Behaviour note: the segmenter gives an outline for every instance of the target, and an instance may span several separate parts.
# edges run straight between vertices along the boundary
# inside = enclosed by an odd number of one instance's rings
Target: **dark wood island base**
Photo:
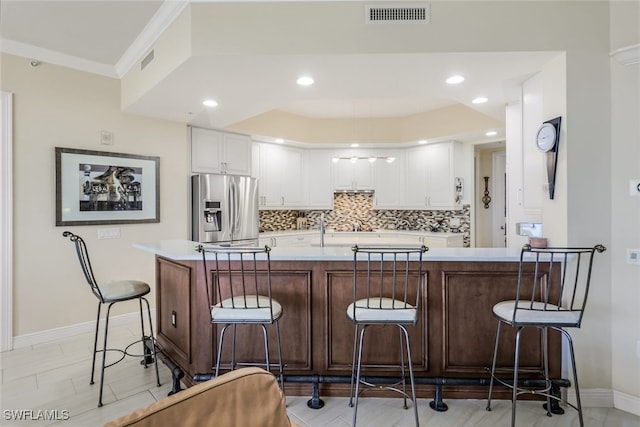
[[[443,398],[462,398],[485,399],[488,392],[489,370],[492,359],[496,325],[491,309],[496,302],[515,298],[518,260],[447,261],[423,261],[424,276],[420,318],[417,325],[409,329],[418,397],[432,398],[431,407],[435,410],[447,410]],[[322,396],[349,396],[354,325],[346,317],[346,308],[352,301],[352,260],[283,260],[271,258],[273,296],[282,304],[284,313],[280,323],[287,395],[310,395],[309,407],[322,408]],[[205,287],[203,265],[195,256],[189,259],[174,259],[156,254],[157,341],[165,356],[185,373],[183,382],[188,385],[211,378],[213,371],[218,330],[211,325]],[[390,364],[399,362],[398,346],[386,344],[399,340],[397,328],[378,327],[371,330],[363,355],[363,364]],[[236,352],[239,359],[263,361],[260,330],[252,326],[238,327]],[[539,331],[526,331],[522,337],[521,368],[541,370],[543,364]],[[549,367],[555,393],[570,384],[561,378],[561,342],[558,333],[550,333]],[[506,328],[501,337],[498,366],[510,366],[513,362],[515,332]],[[370,368],[363,371],[367,378],[398,376],[398,371]],[[510,399],[512,391],[500,387],[493,392],[496,398]],[[543,381],[522,375],[523,382],[538,385]],[[230,346],[223,350],[223,363],[228,360],[231,351]],[[383,395],[376,392],[368,392],[365,396]],[[270,347],[276,356],[274,342]]]

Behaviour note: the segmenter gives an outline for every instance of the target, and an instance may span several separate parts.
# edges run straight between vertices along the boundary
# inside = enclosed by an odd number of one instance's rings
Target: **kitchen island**
[[[496,323],[491,309],[495,303],[515,297],[520,250],[509,249],[433,248],[425,254],[423,260],[423,290],[418,324],[410,329],[412,357],[419,397],[435,396],[432,407],[444,411],[443,393],[452,398],[486,398],[489,366],[492,360]],[[280,323],[287,394],[313,396],[309,405],[321,406],[319,395],[348,395],[351,369],[353,326],[346,316],[346,308],[352,301],[352,252],[349,246],[310,247],[274,247],[271,252],[271,264],[273,296],[282,304],[284,313]],[[186,374],[184,380],[188,385],[212,376],[218,330],[211,325],[201,255],[195,249],[199,243],[185,240],[175,240],[134,244],[136,248],[156,254],[157,340],[164,353]],[[363,364],[392,363],[400,360],[396,343],[398,339],[396,328],[378,328],[371,330],[364,353]],[[521,367],[540,369],[543,362],[538,331],[525,331],[522,338]],[[237,356],[263,360],[261,346],[253,344],[260,340],[261,332],[256,328],[238,328]],[[560,385],[561,349],[559,335],[550,333],[550,372]],[[514,332],[506,328],[501,337],[498,365],[512,364]],[[363,371],[367,377],[397,375],[397,372],[373,368]],[[498,388],[499,398],[510,398],[510,391]],[[230,347],[223,350],[223,364],[230,353]]]

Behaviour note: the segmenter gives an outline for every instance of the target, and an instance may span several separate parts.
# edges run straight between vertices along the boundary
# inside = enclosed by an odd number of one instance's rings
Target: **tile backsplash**
[[[464,247],[470,247],[470,205],[463,205],[460,210],[373,210],[373,195],[361,193],[335,193],[334,198],[334,210],[260,210],[260,227],[262,231],[280,231],[297,229],[298,217],[302,216],[306,217],[307,229],[318,229],[321,214],[325,213],[325,225],[327,229],[333,229],[337,231],[353,231],[356,227],[362,231],[369,231],[381,229],[394,230],[459,232],[464,234]]]

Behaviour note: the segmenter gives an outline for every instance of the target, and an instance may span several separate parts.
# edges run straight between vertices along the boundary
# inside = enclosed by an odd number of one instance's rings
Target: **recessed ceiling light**
[[[451,84],[458,84],[464,81],[465,80],[463,76],[457,75],[456,75],[449,77],[446,81],[446,83]]]
[[[419,143],[418,144],[422,145],[427,143],[429,141],[425,140],[421,140],[417,142]]]
[[[481,96],[474,99],[472,101],[473,104],[479,104],[486,103],[488,100],[488,98],[484,97]]]
[[[279,143],[283,143],[284,141],[284,139],[280,138],[276,138],[274,141],[274,142]]]
[[[354,148],[357,147],[358,147],[361,145],[357,143],[352,143],[350,146]]]
[[[313,84],[314,83],[314,79],[308,76],[302,76],[298,78],[296,82],[299,85],[304,86],[308,86]]]
[[[203,101],[203,105],[207,106],[208,107],[214,107],[218,106],[218,102],[212,99],[207,99]]]
[[[487,136],[495,136],[497,135],[497,131],[489,131],[484,134]]]

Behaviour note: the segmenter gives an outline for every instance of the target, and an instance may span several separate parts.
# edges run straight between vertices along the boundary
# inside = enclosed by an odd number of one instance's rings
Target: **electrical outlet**
[[[640,196],[640,179],[631,179],[629,182],[629,191],[631,196]]]
[[[120,229],[118,228],[98,228],[97,231],[98,239],[119,239],[120,237]]]
[[[640,249],[629,249],[628,247],[627,251],[627,255],[626,259],[628,264],[639,265],[640,265]]]

